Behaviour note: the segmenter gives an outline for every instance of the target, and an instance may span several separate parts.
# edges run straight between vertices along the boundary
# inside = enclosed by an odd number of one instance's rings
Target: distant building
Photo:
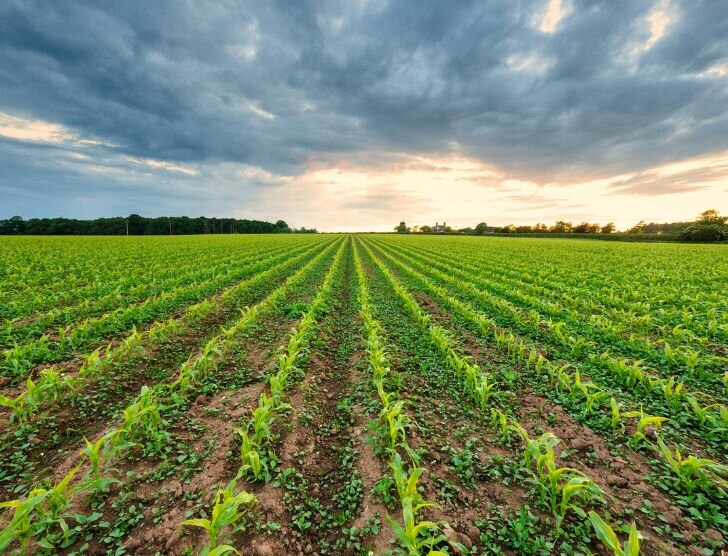
[[[441,233],[445,232],[447,226],[445,222],[441,225],[437,222],[436,223],[432,228],[432,232],[435,233]]]

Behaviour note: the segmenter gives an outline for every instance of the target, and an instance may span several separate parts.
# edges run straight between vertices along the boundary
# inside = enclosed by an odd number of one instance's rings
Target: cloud
[[[239,211],[249,211],[252,199],[263,207],[285,206],[270,197],[321,168],[391,172],[458,158],[480,169],[484,188],[497,187],[509,179],[531,184],[569,184],[639,174],[616,182],[610,193],[695,191],[674,176],[658,186],[649,169],[676,161],[728,151],[728,6],[715,0],[634,2],[630,0],[492,0],[488,2],[252,2],[229,3],[160,1],[146,2],[8,0],[0,5],[0,158],[5,161],[0,183],[6,195],[3,212],[37,214],[85,206],[88,214],[143,207],[152,211],[234,209],[211,198],[240,203]],[[390,182],[370,191],[356,189],[340,208],[354,210],[382,204],[422,211],[437,204],[411,188],[399,190]],[[443,181],[443,168],[429,168]],[[34,205],[22,200],[36,194]]]
[[[710,189],[717,184],[728,185],[728,158],[722,158],[716,163],[695,168],[679,169],[671,172],[660,169],[641,172],[626,178],[615,180],[610,185],[610,195],[627,194],[645,196],[680,194],[688,193],[693,191]]]
[[[398,191],[386,186],[377,186],[369,188],[365,193],[355,195],[343,200],[340,204],[341,209],[352,209],[385,213],[390,217],[413,211],[413,209],[420,211],[424,209],[431,208],[429,203],[415,194]]]

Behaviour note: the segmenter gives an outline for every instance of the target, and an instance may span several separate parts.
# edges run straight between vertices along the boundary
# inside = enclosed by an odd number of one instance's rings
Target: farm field
[[[12,237],[0,242],[0,553],[39,554],[391,554],[721,554],[728,535],[728,249],[721,245],[649,244],[550,239],[355,234],[351,235],[243,235],[148,237]]]

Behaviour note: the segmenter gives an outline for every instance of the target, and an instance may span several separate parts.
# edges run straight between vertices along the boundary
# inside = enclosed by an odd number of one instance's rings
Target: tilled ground
[[[73,512],[94,516],[75,540],[55,552],[66,554],[200,554],[208,540],[202,528],[181,525],[186,519],[208,517],[218,488],[236,480],[236,489],[255,495],[256,503],[219,538],[246,554],[279,555],[402,553],[395,534],[404,521],[391,469],[375,438],[380,402],[371,382],[352,251],[358,248],[371,296],[387,344],[388,390],[405,402],[407,440],[423,470],[418,491],[431,505],[418,512],[417,520],[431,520],[443,535],[436,547],[450,554],[523,554],[606,553],[585,517],[570,511],[559,534],[554,533],[554,517],[539,497],[533,474],[521,464],[523,447],[518,437],[500,435],[489,411],[473,404],[461,381],[396,295],[387,278],[356,240],[348,243],[333,295],[318,318],[313,337],[298,363],[300,372],[286,394],[287,407],[274,423],[272,449],[278,459],[269,482],[238,478],[240,439],[235,430],[248,422],[277,367],[280,350],[319,289],[323,275],[318,272],[237,340],[231,355],[180,408],[164,414],[170,447],[163,453],[147,453],[138,445],[107,471],[120,481],[93,495],[74,501]],[[655,463],[646,450],[634,450],[611,430],[603,430],[582,416],[523,365],[517,363],[393,269],[392,274],[403,282],[434,324],[444,329],[460,354],[496,379],[499,394],[493,399],[534,437],[550,431],[562,441],[555,448],[557,463],[582,472],[604,491],[605,504],[586,505],[626,527],[634,520],[642,536],[642,554],[708,554],[723,543],[719,530],[695,520],[657,480]],[[89,386],[82,414],[73,407],[54,407],[34,423],[37,428],[22,449],[5,444],[0,468],[17,474],[0,483],[0,496],[12,498],[20,475],[29,483],[44,476],[57,481],[75,467],[84,437],[98,439],[142,386],[171,380],[177,368],[223,326],[235,321],[234,311],[221,311],[204,320],[193,331],[170,340],[112,378]],[[251,296],[252,303],[276,286],[277,282]]]

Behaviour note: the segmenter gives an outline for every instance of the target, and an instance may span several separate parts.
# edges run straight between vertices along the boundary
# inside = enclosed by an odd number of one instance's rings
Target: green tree
[[[404,221],[401,221],[399,225],[394,228],[395,231],[399,233],[408,233],[409,229]]]
[[[720,216],[717,210],[711,209],[701,213],[695,223],[686,229],[680,234],[682,239],[689,241],[702,242],[711,242],[728,240],[728,217]]]
[[[711,209],[705,211],[701,213],[696,221],[697,224],[710,224],[725,225],[728,221],[728,216],[720,216],[719,212],[715,209]]]
[[[476,225],[475,229],[475,233],[479,235],[484,235],[487,231],[487,225],[485,222],[481,222]]]
[[[292,233],[292,231],[285,221],[281,220],[278,220],[275,224],[274,234],[275,233]]]
[[[609,223],[602,227],[601,229],[601,233],[604,234],[609,234],[613,233],[616,229],[616,227],[614,223],[613,222],[609,222]]]
[[[640,220],[636,225],[629,229],[627,231],[628,234],[635,234],[644,233],[644,231],[646,224],[643,220]]]
[[[146,219],[137,214],[132,214],[128,216],[128,231],[129,235],[140,235],[144,234],[146,227]]]
[[[549,231],[557,233],[568,233],[572,232],[573,226],[571,222],[561,221],[557,221],[550,229]]]
[[[9,219],[5,220],[0,220],[0,233],[4,234],[11,235],[23,234],[26,230],[26,224],[21,216],[14,216]]]

